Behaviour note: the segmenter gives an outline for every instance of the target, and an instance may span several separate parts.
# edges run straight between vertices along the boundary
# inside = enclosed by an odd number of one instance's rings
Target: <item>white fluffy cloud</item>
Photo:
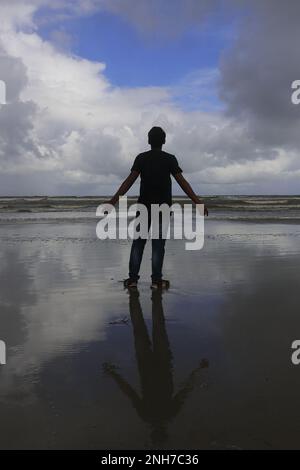
[[[127,16],[132,2],[80,1],[63,1],[50,3],[46,0],[10,1],[2,0],[0,8],[3,20],[0,27],[0,78],[7,83],[8,104],[0,108],[0,182],[2,194],[99,194],[110,193],[129,170],[135,154],[147,148],[146,133],[152,125],[162,125],[168,133],[167,149],[177,155],[183,168],[199,191],[212,193],[270,191],[276,192],[283,175],[285,184],[280,186],[282,191],[299,189],[298,176],[300,169],[296,149],[278,141],[266,142],[257,136],[253,122],[246,117],[242,120],[233,105],[228,64],[236,62],[236,48],[225,60],[220,78],[225,99],[230,105],[230,115],[221,109],[207,109],[207,95],[211,83],[212,90],[219,72],[206,70],[187,78],[176,87],[118,88],[109,83],[105,73],[105,64],[93,62],[72,55],[53,43],[42,40],[36,29],[34,13],[42,6],[47,5],[58,15],[88,14],[100,8],[109,8],[119,14]],[[181,29],[190,22],[199,23],[209,14],[208,1],[198,8],[192,0],[185,6]],[[133,20],[137,25],[148,16],[152,19],[149,28],[158,28],[156,10],[161,2],[153,2],[151,9],[147,11],[147,2],[141,1]],[[189,94],[198,107],[186,108],[180,106],[180,93],[185,99]],[[242,100],[238,94],[235,101],[242,107]],[[178,2],[177,9],[182,9],[183,2]]]

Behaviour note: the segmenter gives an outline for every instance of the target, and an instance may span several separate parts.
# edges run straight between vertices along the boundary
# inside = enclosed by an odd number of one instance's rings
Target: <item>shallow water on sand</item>
[[[0,226],[0,339],[6,342],[7,364],[0,366],[0,448],[87,448],[102,449],[177,448],[210,449],[299,447],[299,421],[300,368],[291,364],[291,342],[300,337],[299,299],[300,225],[255,224],[206,221],[204,250],[185,251],[183,241],[167,241],[165,276],[171,280],[171,289],[162,295],[152,293],[148,286],[150,249],[146,248],[138,293],[128,294],[120,281],[126,276],[130,242],[97,241],[94,223],[66,223],[60,224],[13,224]]]

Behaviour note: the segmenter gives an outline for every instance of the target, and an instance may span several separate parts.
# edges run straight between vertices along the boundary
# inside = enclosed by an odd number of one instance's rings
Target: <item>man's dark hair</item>
[[[166,138],[166,134],[164,130],[160,127],[154,126],[156,127],[152,127],[148,134],[148,141],[150,145],[154,147],[158,147],[162,146],[165,142]]]

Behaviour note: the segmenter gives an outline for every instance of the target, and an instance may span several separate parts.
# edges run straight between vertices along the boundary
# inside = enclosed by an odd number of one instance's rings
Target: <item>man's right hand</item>
[[[204,204],[199,200],[196,204],[198,205],[196,206],[201,215],[208,216],[208,210]],[[203,211],[202,213],[202,209],[203,207]]]

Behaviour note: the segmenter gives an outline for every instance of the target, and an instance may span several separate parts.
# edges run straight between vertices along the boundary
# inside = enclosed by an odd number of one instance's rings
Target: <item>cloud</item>
[[[32,133],[34,126],[33,122],[36,111],[36,104],[32,101],[20,101],[20,95],[22,91],[28,83],[28,79],[25,66],[19,58],[15,58],[8,55],[0,48],[0,62],[1,78],[4,82],[6,86],[6,104],[0,107],[0,158],[2,171],[6,168],[11,168],[15,165],[17,160],[22,158],[26,152],[28,155],[33,154],[37,157],[41,156],[36,145],[33,138]]]
[[[283,2],[279,0],[256,0],[252,2],[252,9],[245,19],[243,25],[232,49],[224,54],[221,65],[221,97],[227,104],[230,115],[247,123],[251,135],[260,143],[266,146],[283,146],[294,149],[298,147],[300,142],[299,138],[300,108],[291,103],[291,85],[293,81],[299,78],[299,71],[300,51],[298,46],[299,40],[299,25],[300,3],[290,0]]]
[[[35,0],[10,2],[3,0],[1,6],[5,20],[0,27],[0,78],[7,83],[8,105],[0,108],[0,182],[2,194],[96,194],[111,193],[122,178],[126,176],[137,153],[147,148],[147,132],[152,125],[162,125],[167,132],[167,150],[177,155],[182,167],[188,173],[197,191],[222,193],[250,191],[276,192],[283,178],[289,191],[299,191],[298,133],[300,108],[292,105],[290,99],[290,83],[297,78],[297,64],[300,58],[297,49],[297,29],[296,20],[299,8],[295,2],[264,1],[243,2],[251,7],[231,48],[223,55],[220,68],[200,70],[186,76],[178,83],[168,87],[119,88],[112,85],[107,78],[105,63],[91,61],[72,55],[67,46],[68,38],[58,34],[48,42],[39,37],[37,25],[42,17],[35,14],[47,7],[44,20],[63,15],[87,15],[104,8],[128,18],[134,25],[154,35],[166,25],[165,33],[174,30],[176,34],[192,25],[204,24],[218,2],[177,2],[170,11],[170,2],[100,1],[61,1]],[[223,105],[215,97],[218,85]]]
[[[50,193],[55,193],[64,175],[66,186],[70,185],[75,192],[84,188],[88,192],[88,184],[100,183],[126,174],[131,165],[133,156],[138,152],[142,136],[155,118],[157,110],[162,111],[169,96],[167,90],[158,88],[121,89],[112,87],[105,77],[105,64],[92,62],[65,53],[39,37],[38,33],[12,29],[1,31],[0,38],[3,45],[3,51],[0,62],[10,98],[7,105],[0,108],[0,119],[2,126],[0,145],[0,164],[2,181],[7,180],[8,174],[11,182],[15,174],[16,180],[11,188],[11,192],[19,190],[20,174],[28,183],[22,186],[22,191],[35,192],[40,186],[38,180],[44,171],[45,188],[52,187]],[[3,182],[2,188],[8,186]],[[52,179],[52,185],[47,179]]]

